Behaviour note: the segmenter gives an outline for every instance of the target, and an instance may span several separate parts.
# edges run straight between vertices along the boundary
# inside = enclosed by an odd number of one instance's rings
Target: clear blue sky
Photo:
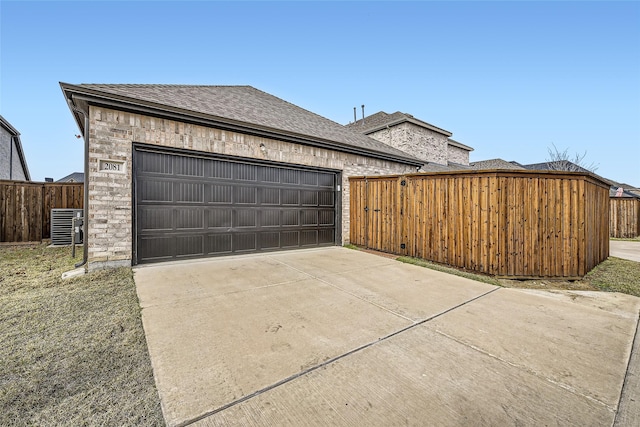
[[[1,0],[0,5],[0,114],[19,130],[33,180],[56,179],[83,168],[83,145],[74,135],[80,133],[65,103],[58,83],[130,83],[237,84],[253,86],[343,124],[353,120],[353,107],[365,104],[366,113],[402,111],[454,133],[453,138],[474,148],[471,161],[499,158],[526,163],[544,162],[552,144],[573,153],[587,151],[585,162],[599,164],[596,173],[614,180],[640,186],[640,2],[311,2],[41,2]]]

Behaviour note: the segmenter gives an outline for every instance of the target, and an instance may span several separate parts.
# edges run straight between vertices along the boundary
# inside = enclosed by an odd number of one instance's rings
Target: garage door
[[[139,263],[188,258],[333,245],[338,241],[336,185],[339,177],[337,172],[249,162],[155,151],[137,147],[134,151],[134,187],[136,240],[134,244],[135,262]]]

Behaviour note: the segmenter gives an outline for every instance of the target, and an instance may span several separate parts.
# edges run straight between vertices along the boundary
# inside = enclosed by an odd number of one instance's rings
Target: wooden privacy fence
[[[618,238],[631,238],[640,236],[640,199],[634,198],[611,197],[610,200],[610,236]]]
[[[0,181],[0,242],[22,242],[39,241],[50,237],[51,208],[68,208],[81,209],[83,205],[84,183],[43,183],[12,181]]]
[[[420,258],[469,270],[503,277],[522,278],[579,278],[609,256],[609,185],[590,175],[564,172],[516,171],[491,170],[419,174],[402,176],[360,177],[350,178],[350,243],[386,252]]]

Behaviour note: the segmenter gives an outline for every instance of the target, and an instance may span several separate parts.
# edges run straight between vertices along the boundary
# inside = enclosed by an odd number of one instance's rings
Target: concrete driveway
[[[610,254],[611,256],[630,260],[640,262],[640,242],[634,241],[624,241],[610,240]]]
[[[142,266],[134,270],[147,340],[165,419],[169,425],[225,426],[230,425],[553,425],[612,425],[617,415],[638,322],[640,299],[622,294],[572,291],[552,292],[500,288],[370,254],[338,247]],[[636,425],[638,410],[637,393],[637,360],[625,387],[624,414],[618,414],[618,425]]]

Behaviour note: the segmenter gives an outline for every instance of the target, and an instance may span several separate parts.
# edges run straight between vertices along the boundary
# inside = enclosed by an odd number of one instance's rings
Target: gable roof
[[[421,166],[423,162],[406,153],[347,128],[335,122],[250,86],[211,86],[189,85],[133,84],[85,84],[75,85],[60,83],[62,90],[72,108],[88,109],[87,105],[98,105],[159,116],[253,134],[271,138],[385,159],[415,166]],[[74,113],[80,129],[84,128],[81,115]]]
[[[382,111],[356,121],[345,126],[362,133],[368,134],[384,128],[394,126],[403,123],[408,122],[413,124],[439,133],[448,137],[452,136],[452,133],[423,121],[415,118],[411,114],[403,113],[398,111],[391,114]]]
[[[0,125],[12,136],[12,140],[16,147],[17,152],[21,165],[23,169],[24,175],[27,181],[31,181],[30,175],[20,139],[20,133],[0,114]],[[12,168],[12,165],[9,167]]]
[[[469,164],[470,168],[478,170],[493,169],[503,169],[518,170],[522,170],[527,169],[514,162],[510,162],[499,158],[481,161],[471,162]]]
[[[74,172],[56,181],[57,182],[84,182],[84,173],[82,172]]]

